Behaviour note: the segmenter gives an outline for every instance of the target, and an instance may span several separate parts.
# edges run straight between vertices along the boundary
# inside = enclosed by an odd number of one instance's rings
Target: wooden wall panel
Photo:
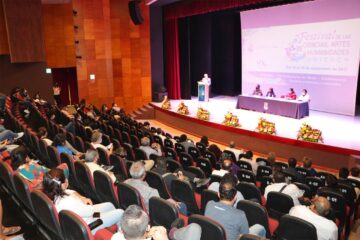
[[[4,14],[2,1],[0,0],[0,55],[5,54],[9,54],[9,47],[8,43],[6,27]]]
[[[43,31],[42,26],[42,9],[41,0],[3,0],[3,5],[9,44],[11,62],[39,62],[45,60]]]
[[[42,4],[43,18],[43,26],[45,43],[46,61],[48,67],[55,68],[76,67],[75,49],[75,45],[73,15],[73,10],[72,3],[65,4]]]
[[[79,14],[74,17],[74,23],[79,25],[79,29],[74,38],[80,39],[81,46],[79,48],[83,59],[77,61],[77,69],[79,88],[79,97],[84,98],[89,102],[99,105],[103,103],[109,104],[114,102],[124,107],[126,111],[131,111],[151,101],[150,45],[149,9],[142,1],[141,8],[144,19],[144,23],[139,26],[135,26],[130,19],[128,9],[128,1],[118,0],[73,0],[73,7]],[[95,81],[89,81],[89,73],[93,73],[97,76]]]

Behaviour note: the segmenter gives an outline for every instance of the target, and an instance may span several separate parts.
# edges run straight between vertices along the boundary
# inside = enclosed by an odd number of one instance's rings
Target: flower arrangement
[[[201,120],[204,120],[208,121],[209,119],[210,114],[208,110],[204,109],[201,107],[199,107],[197,111],[196,117]]]
[[[160,106],[164,109],[169,110],[171,109],[171,104],[167,96],[165,96],[163,102],[162,100],[162,105]]]
[[[255,130],[259,132],[260,133],[275,135],[276,134],[276,130],[275,123],[268,121],[265,119],[261,117],[259,120],[258,124]]]
[[[321,131],[317,129],[313,129],[309,124],[305,123],[304,122],[298,132],[297,139],[300,140],[311,142],[324,142],[323,140],[322,133]]]
[[[183,103],[185,102],[180,102],[180,104],[179,104],[177,109],[177,113],[185,115],[188,115],[189,113],[188,107]]]
[[[238,117],[232,113],[231,112],[227,112],[224,117],[224,119],[223,124],[227,126],[235,127],[239,127],[240,126]]]

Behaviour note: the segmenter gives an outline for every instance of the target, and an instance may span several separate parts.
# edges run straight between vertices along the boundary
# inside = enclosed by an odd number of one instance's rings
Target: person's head
[[[34,96],[34,99],[40,99],[40,93],[38,92],[36,92]]]
[[[43,192],[53,201],[54,201],[56,197],[60,197],[65,195],[65,194],[64,190],[67,189],[68,185],[68,181],[65,176],[63,170],[55,168],[50,170],[50,171],[46,173],[43,179]]]
[[[143,125],[144,128],[149,129],[150,129],[150,123],[147,121],[145,121]]]
[[[149,146],[150,144],[150,139],[148,137],[145,137],[141,138],[141,145],[144,146]]]
[[[285,176],[281,171],[276,171],[278,172],[273,173],[273,179],[275,183],[282,183],[286,181],[286,177]]]
[[[66,138],[65,134],[61,133],[59,133],[54,137],[52,145],[56,147],[61,146],[65,146],[66,142]]]
[[[319,215],[323,217],[326,217],[329,213],[331,207],[331,203],[326,199],[328,198],[322,197],[315,197],[312,202],[312,204],[310,207],[311,210]]]
[[[145,167],[143,163],[141,161],[137,161],[132,164],[129,171],[132,178],[134,179],[138,179],[142,180],[145,179],[146,173]]]
[[[292,88],[289,89],[290,93],[294,93],[294,89]]]
[[[359,177],[360,173],[360,172],[359,168],[355,167],[352,167],[350,170],[351,176],[355,177]]]
[[[269,152],[267,158],[267,159],[272,165],[276,160],[276,156],[275,152]]]
[[[88,162],[92,162],[97,163],[98,159],[99,159],[99,155],[97,150],[92,149],[88,149],[85,154],[85,161]]]
[[[246,159],[252,159],[253,155],[253,152],[251,151],[247,151],[244,156]]]
[[[302,95],[306,95],[307,94],[307,90],[305,89],[302,90]]]
[[[162,134],[162,129],[161,128],[157,128],[156,131],[157,134],[160,135]]]
[[[93,131],[91,138],[91,142],[94,143],[100,144],[102,141],[102,133],[100,131],[94,130],[96,131]]]
[[[37,134],[38,138],[42,139],[40,138],[46,138],[48,133],[46,128],[44,127],[40,127],[38,130]]]
[[[339,171],[339,178],[343,179],[347,179],[349,175],[349,170],[347,168],[343,167],[344,168],[340,168]]]
[[[303,160],[303,167],[306,169],[311,169],[312,165],[312,160],[310,158],[306,157],[304,157]]]
[[[27,149],[23,146],[20,145],[20,146],[16,148],[11,152],[10,156],[12,161],[11,162],[11,166],[14,171],[15,171],[22,165],[26,163],[30,160],[28,157],[28,153]]]
[[[125,158],[127,157],[127,153],[125,149],[126,148],[119,146],[121,147],[116,148],[113,152],[113,154],[114,154],[120,157],[121,158]]]
[[[220,201],[225,201],[230,202],[230,205],[234,205],[233,204],[236,200],[236,195],[237,191],[236,188],[236,184],[232,183],[234,182],[228,178],[225,179],[223,178],[220,183],[219,190],[219,195]]]
[[[122,231],[124,235],[125,239],[129,240],[138,239],[145,239],[144,236],[148,227],[149,223],[149,219],[148,216],[139,206],[135,205],[130,205],[123,213],[120,225]]]
[[[223,170],[230,171],[232,167],[232,162],[231,155],[227,153],[222,153],[220,157],[221,165],[221,167]]]
[[[108,109],[106,104],[103,104],[101,108],[102,110],[103,111],[107,111]]]
[[[334,175],[330,174],[328,174],[325,179],[325,185],[330,188],[336,188],[338,187],[338,183],[337,179]]]
[[[236,186],[238,182],[237,176],[236,178],[232,173],[227,173],[222,177],[221,182],[226,183],[230,183],[234,186]]]
[[[204,75],[205,78],[208,78],[208,74],[206,72]]]
[[[208,138],[207,136],[203,136],[200,140],[200,142],[204,144],[206,146],[208,146],[209,145]]]
[[[291,157],[289,158],[288,159],[288,164],[290,168],[295,168],[297,164],[297,160],[295,158]]]
[[[182,134],[180,137],[180,142],[186,142],[187,140],[187,135],[186,134]]]
[[[235,148],[236,146],[235,142],[234,141],[230,141],[229,146],[231,148]]]
[[[271,93],[275,92],[274,91],[273,88],[270,88],[269,91]]]
[[[256,86],[256,90],[259,90],[260,88],[260,84],[257,84]]]
[[[55,82],[54,86],[57,87],[59,86],[59,83],[57,82]]]

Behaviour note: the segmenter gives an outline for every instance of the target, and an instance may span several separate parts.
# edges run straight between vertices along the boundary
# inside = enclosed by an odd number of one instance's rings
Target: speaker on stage
[[[130,0],[128,4],[129,12],[130,16],[132,20],[135,25],[139,25],[143,23],[144,20],[142,16],[139,4],[140,4],[141,0]]]

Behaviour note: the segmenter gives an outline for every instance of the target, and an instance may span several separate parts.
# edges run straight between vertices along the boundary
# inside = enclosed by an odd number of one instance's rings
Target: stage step
[[[153,107],[151,105],[147,104],[143,106],[134,111],[130,114],[131,117],[135,119],[154,119],[155,117],[155,111]]]

